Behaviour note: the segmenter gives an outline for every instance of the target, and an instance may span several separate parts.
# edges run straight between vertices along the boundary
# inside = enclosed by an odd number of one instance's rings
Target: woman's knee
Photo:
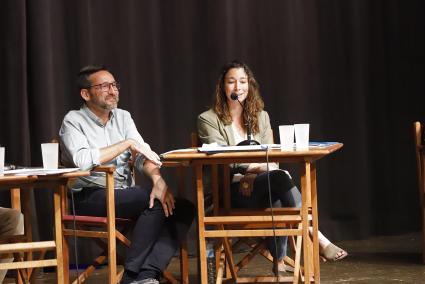
[[[285,190],[288,191],[294,187],[295,186],[290,176],[283,171],[281,170],[276,170],[271,172],[270,173],[270,180],[272,187],[275,186],[276,186]]]

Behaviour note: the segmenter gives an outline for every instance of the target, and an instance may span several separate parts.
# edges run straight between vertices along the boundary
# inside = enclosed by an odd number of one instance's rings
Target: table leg
[[[10,189],[11,195],[11,208],[15,209],[22,212],[20,188],[12,188]],[[18,284],[22,284],[23,282],[23,280],[21,276],[21,270],[17,270],[15,281]],[[24,220],[24,234],[26,233],[25,228],[25,219]],[[24,214],[24,218],[26,217],[26,218],[30,218],[31,215],[28,215],[27,217]]]
[[[204,197],[203,178],[203,174],[202,165],[196,165],[195,172],[196,170],[196,180],[197,196],[198,218],[198,223],[199,245],[199,259],[200,279],[202,284],[207,284],[207,274],[206,251],[205,229],[204,218]]]
[[[188,256],[187,239],[185,238],[186,239],[182,241],[180,245],[180,273],[181,271],[180,283],[184,284],[188,284],[189,282],[189,269]],[[178,197],[182,197],[184,196],[185,184],[185,173],[186,169],[183,167],[177,167],[176,172],[177,172],[178,188]]]
[[[23,204],[22,205],[22,209],[24,216],[24,231],[26,242],[33,242],[32,229],[32,218],[33,208],[31,204],[31,201],[33,189],[30,190],[24,190],[21,192]],[[35,268],[27,268],[23,273],[19,273],[22,279],[22,283],[29,283],[32,274]],[[29,261],[33,260],[33,251],[29,251],[24,253],[21,253],[24,260]]]
[[[308,209],[310,205],[311,201],[311,187],[310,166],[310,162],[305,162],[301,170],[301,183],[302,203],[302,207],[301,212],[302,220],[303,240],[304,278],[305,283],[310,283],[311,276],[310,257],[310,252],[311,248],[309,240],[309,230]]]
[[[320,283],[320,263],[319,252],[318,229],[318,207],[317,194],[316,171],[315,163],[311,163],[311,183],[312,211],[313,241],[313,255],[314,275],[315,283]]]
[[[62,231],[61,208],[61,190],[63,190],[64,185],[62,184],[55,188],[53,197],[54,199],[54,214],[55,236],[56,248],[57,270],[57,283],[60,284],[64,283],[63,257],[62,244]]]
[[[69,284],[69,248],[68,244],[62,229],[62,248],[63,260],[64,280],[64,284]],[[60,194],[61,202],[60,204],[61,208],[61,219],[68,212],[67,197],[67,189],[64,185],[60,190]]]

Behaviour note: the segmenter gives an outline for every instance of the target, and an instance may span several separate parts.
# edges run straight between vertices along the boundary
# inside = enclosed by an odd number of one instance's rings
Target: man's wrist
[[[156,175],[152,175],[151,178],[152,181],[154,185],[155,184],[160,181],[163,180],[162,176],[160,175],[154,174]]]
[[[125,140],[126,142],[126,147],[127,145],[126,149],[131,148],[134,144],[135,141],[133,139],[130,138]]]

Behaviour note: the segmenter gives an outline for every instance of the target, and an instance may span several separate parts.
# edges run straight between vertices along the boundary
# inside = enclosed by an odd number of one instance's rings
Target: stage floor
[[[425,283],[425,264],[422,264],[421,247],[421,233],[413,233],[399,236],[394,236],[376,237],[364,240],[346,241],[337,243],[337,245],[344,248],[349,252],[349,256],[342,261],[321,263],[321,267],[322,283],[421,283]],[[240,272],[246,275],[253,275],[264,274],[272,275],[271,268],[271,263],[260,257],[256,257],[248,267]],[[98,269],[93,277],[89,278],[85,283],[106,283],[106,269]],[[37,276],[36,283],[54,283],[54,273],[40,273]],[[190,277],[191,283],[197,283],[196,268],[197,270],[196,258],[190,257]],[[169,267],[169,271],[179,274],[178,263],[178,259],[173,259]],[[6,279],[3,283],[14,283],[13,279]]]

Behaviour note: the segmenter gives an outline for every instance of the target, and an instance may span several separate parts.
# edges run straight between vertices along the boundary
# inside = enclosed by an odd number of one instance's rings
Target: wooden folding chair
[[[419,122],[414,122],[414,137],[416,154],[417,170],[418,185],[419,193],[419,201],[421,206],[422,220],[423,240],[422,244],[423,250],[423,263],[425,263],[425,151],[423,137],[424,133],[423,132],[423,125]]]
[[[124,270],[117,272],[116,247],[116,240],[120,241],[124,246],[129,247],[132,242],[124,235],[131,227],[132,223],[131,219],[115,218],[114,180],[113,175],[115,170],[115,166],[97,166],[92,171],[105,173],[106,185],[106,200],[107,216],[103,217],[74,215],[69,212],[68,205],[67,192],[62,192],[62,209],[63,233],[64,237],[82,237],[94,239],[103,250],[101,254],[95,258],[93,262],[81,273],[73,283],[82,283],[95,271],[96,267],[103,264],[107,259],[108,269],[108,283],[117,283],[121,280]],[[181,246],[181,266],[181,283],[188,283],[188,259],[186,242],[184,241]],[[69,250],[67,242],[64,240],[64,277],[69,282]],[[174,284],[178,283],[175,277],[168,271],[164,271],[164,278],[170,283]],[[117,224],[121,231],[116,228]]]
[[[48,243],[53,245],[53,242],[43,242],[47,244],[40,248],[35,249],[32,245],[24,246],[20,245],[19,248],[13,244],[20,243],[32,242],[32,228],[30,219],[28,216],[24,216],[24,233],[22,234],[4,237],[0,238],[0,243],[3,244],[5,249],[9,248],[13,253],[14,262],[35,262],[36,267],[26,268],[23,265],[22,268],[16,268],[15,283],[30,283],[34,282],[37,267],[41,267],[45,266],[51,260],[44,260],[45,255],[48,250],[53,250],[55,246],[49,246]],[[22,202],[21,195],[21,188],[10,188],[10,198],[11,208],[16,210],[30,212],[31,210],[28,193],[28,191],[24,191],[25,197],[24,202]]]
[[[247,266],[252,259],[257,255],[261,255],[272,263],[275,261],[269,252],[266,247],[266,237],[247,237],[238,238],[235,242],[227,238],[222,239],[223,248],[221,245],[215,247],[216,263],[216,283],[221,283],[223,278],[231,276],[235,278],[237,273],[242,269]],[[212,192],[216,192],[213,196],[213,207],[214,215],[251,216],[260,215],[264,215],[264,212],[270,212],[271,208],[259,209],[235,209],[229,210],[230,206],[230,195],[228,191],[224,189],[224,207],[220,207],[220,201],[216,199],[218,195],[219,187],[218,177],[219,175],[219,169],[218,165],[211,165]],[[270,228],[271,224],[259,222],[254,221],[248,221],[244,224],[237,224],[219,225],[224,228],[245,229],[253,229]],[[291,250],[294,254],[297,250],[299,258],[301,248],[301,237],[294,238],[293,236],[288,238],[288,243]],[[285,263],[294,268],[295,272],[294,282],[298,282],[299,272],[302,272],[302,268],[295,264],[298,262],[287,256],[284,257]],[[233,259],[233,251],[238,251],[242,244],[251,248],[236,264]],[[273,212],[277,215],[286,214],[299,214],[300,208],[273,208]],[[191,133],[191,147],[201,147],[197,133]],[[293,224],[289,223],[276,222],[275,225],[281,227],[291,227],[299,223],[298,221]],[[261,282],[268,281],[269,277],[264,277],[260,276],[254,278]],[[223,167],[223,176],[229,175],[229,170]],[[249,277],[245,279],[238,277],[242,281],[250,281],[253,279]]]
[[[63,232],[64,237],[82,237],[94,239],[103,250],[101,254],[95,258],[91,265],[81,273],[73,283],[82,283],[95,271],[96,267],[104,263],[108,259],[108,283],[118,283],[122,277],[123,271],[117,272],[116,249],[116,238],[126,246],[130,246],[130,241],[123,233],[116,229],[116,223],[128,230],[131,224],[131,220],[127,219],[115,218],[114,182],[113,175],[115,168],[114,166],[99,166],[91,170],[105,173],[106,185],[106,200],[107,216],[103,217],[74,215],[69,211],[68,206],[67,192],[62,192],[62,210]],[[67,242],[64,239],[64,278],[69,280],[69,250]]]

